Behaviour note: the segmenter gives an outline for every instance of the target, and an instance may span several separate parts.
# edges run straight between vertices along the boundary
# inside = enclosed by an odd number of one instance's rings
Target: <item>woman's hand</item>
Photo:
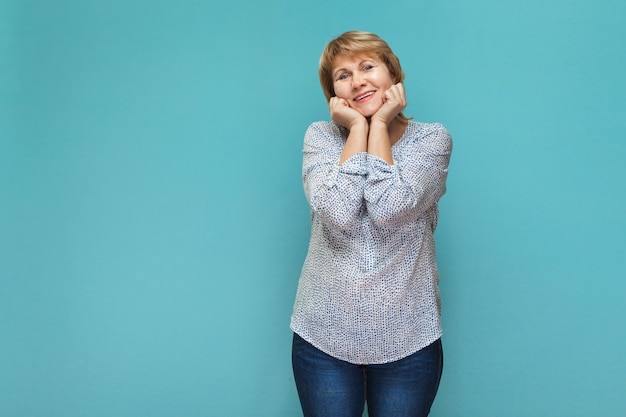
[[[384,93],[383,104],[371,118],[372,122],[376,121],[381,122],[388,126],[394,119],[407,105],[404,88],[401,82],[392,86]]]
[[[364,122],[367,126],[367,121],[363,115],[354,109],[351,108],[345,99],[337,97],[331,97],[329,104],[330,115],[333,122],[340,126],[350,129],[358,123]]]

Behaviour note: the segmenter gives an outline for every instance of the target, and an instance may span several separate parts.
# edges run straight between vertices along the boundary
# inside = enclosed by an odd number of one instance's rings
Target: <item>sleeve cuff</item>
[[[368,179],[376,181],[381,180],[398,177],[398,170],[396,165],[391,165],[383,159],[375,155],[368,155],[367,160],[368,170]]]
[[[366,175],[368,171],[367,160],[367,153],[361,152],[354,155],[348,159],[340,166],[338,171],[340,174],[359,175]]]

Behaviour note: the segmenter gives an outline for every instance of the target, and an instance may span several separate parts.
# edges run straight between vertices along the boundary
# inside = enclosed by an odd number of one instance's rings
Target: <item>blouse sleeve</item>
[[[446,129],[441,124],[435,124],[431,130],[412,143],[407,155],[403,156],[401,164],[390,165],[383,159],[370,155],[368,159],[369,169],[364,195],[369,215],[375,224],[382,227],[396,227],[414,221],[422,216],[436,205],[441,196],[445,193],[449,162],[452,149],[452,140]]]
[[[313,212],[318,215],[326,223],[332,227],[342,230],[350,229],[357,224],[363,204],[365,178],[367,171],[367,158],[366,153],[359,153],[346,160],[342,165],[338,165],[345,141],[336,125],[326,122],[319,122],[311,125],[305,135],[303,155],[303,180],[305,194]]]

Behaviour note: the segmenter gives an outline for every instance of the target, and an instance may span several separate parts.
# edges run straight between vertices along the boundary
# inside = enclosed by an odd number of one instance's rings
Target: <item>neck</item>
[[[403,135],[405,131],[409,121],[397,117],[389,124],[388,129],[389,137],[391,145],[395,144]]]

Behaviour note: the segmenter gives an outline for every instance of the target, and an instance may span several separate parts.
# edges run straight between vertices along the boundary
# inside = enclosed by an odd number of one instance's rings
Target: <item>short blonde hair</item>
[[[326,46],[321,56],[318,73],[322,89],[327,101],[330,101],[331,97],[335,96],[333,75],[332,74],[334,61],[337,56],[346,56],[350,57],[360,55],[367,55],[377,59],[386,65],[391,75],[394,84],[399,83],[404,81],[404,73],[401,67],[399,59],[393,52],[387,43],[377,35],[372,33],[360,31],[349,31],[330,41]],[[401,112],[398,116],[402,119],[408,120]]]

